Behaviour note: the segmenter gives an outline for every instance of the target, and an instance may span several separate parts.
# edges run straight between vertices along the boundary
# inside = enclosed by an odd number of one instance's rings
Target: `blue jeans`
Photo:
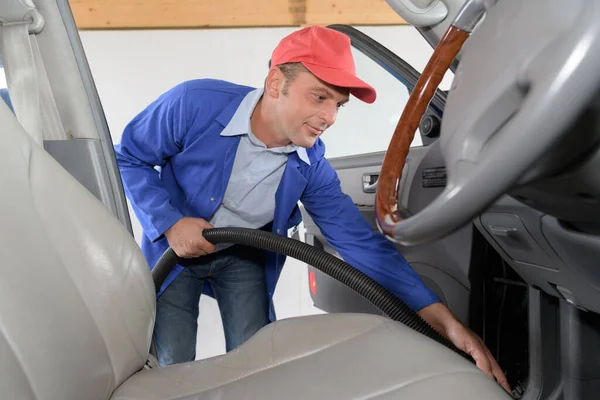
[[[254,248],[236,245],[205,256],[183,261],[186,267],[167,288],[157,300],[156,321],[154,331],[154,337],[159,363],[163,365],[193,361],[196,355],[196,341],[198,325],[199,302],[205,280],[210,283],[219,306],[226,340],[226,351],[233,350],[248,339],[261,328],[268,324],[268,300],[265,279],[265,258],[264,251]]]

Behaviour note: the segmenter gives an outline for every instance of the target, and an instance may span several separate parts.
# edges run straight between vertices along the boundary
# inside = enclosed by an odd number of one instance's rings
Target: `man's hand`
[[[211,253],[215,251],[215,245],[209,242],[204,238],[202,233],[204,229],[210,229],[214,227],[204,219],[198,218],[184,217],[178,221],[165,232],[165,236],[170,246],[180,258],[190,258],[197,257]]]
[[[441,303],[435,303],[420,310],[418,314],[435,329],[447,338],[459,349],[470,355],[475,361],[478,368],[494,379],[510,394],[511,390],[506,378],[493,356],[489,350],[478,336],[461,323],[447,307]]]

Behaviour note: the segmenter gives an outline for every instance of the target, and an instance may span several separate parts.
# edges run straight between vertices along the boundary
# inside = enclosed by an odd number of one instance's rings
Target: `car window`
[[[353,50],[358,76],[376,89],[377,93],[377,100],[371,104],[366,104],[351,96],[350,101],[339,110],[336,122],[321,137],[326,146],[326,157],[330,158],[386,151],[401,114],[404,109],[409,98],[409,91],[402,81],[376,62],[355,48]],[[411,146],[422,146],[422,141],[418,128]]]
[[[393,53],[400,57],[408,64],[418,72],[422,73],[426,65],[430,59],[434,50],[414,27],[408,26],[394,27],[393,26],[387,27],[382,26],[376,27],[365,27],[361,30],[373,40],[388,49]],[[446,91],[450,89],[454,75],[452,71],[448,70],[445,74],[439,86],[440,89]]]

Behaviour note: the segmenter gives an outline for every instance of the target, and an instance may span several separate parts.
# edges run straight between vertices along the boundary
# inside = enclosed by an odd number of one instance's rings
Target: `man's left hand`
[[[447,338],[459,349],[470,355],[475,361],[478,368],[494,379],[510,394],[511,390],[506,378],[498,364],[489,350],[483,342],[477,335],[462,324],[446,306],[441,303],[435,303],[420,310],[418,314],[435,329]]]

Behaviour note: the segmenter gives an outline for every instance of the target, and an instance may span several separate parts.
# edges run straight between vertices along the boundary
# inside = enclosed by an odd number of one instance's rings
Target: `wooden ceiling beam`
[[[255,27],[300,26],[316,24],[324,25],[333,24],[364,25],[398,25],[407,23],[394,12],[384,0],[69,0],[78,29],[163,29],[196,28]]]

